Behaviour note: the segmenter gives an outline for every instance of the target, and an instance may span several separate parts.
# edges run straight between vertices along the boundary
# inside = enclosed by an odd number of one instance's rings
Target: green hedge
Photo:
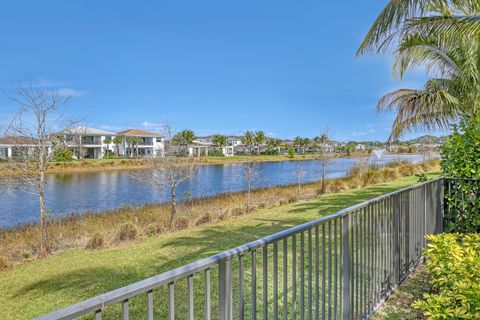
[[[415,302],[413,306],[420,309],[428,319],[480,319],[480,234],[444,234],[440,235],[427,237],[429,243],[426,249],[427,269],[433,289],[433,293],[424,295],[424,300]]]

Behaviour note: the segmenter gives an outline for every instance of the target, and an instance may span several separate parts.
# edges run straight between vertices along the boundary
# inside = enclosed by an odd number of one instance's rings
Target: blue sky
[[[398,87],[421,87],[424,77],[422,73],[413,74],[401,82],[392,78],[389,57],[371,57],[355,58],[355,51],[373,21],[387,1],[286,1],[280,0],[250,1],[175,0],[171,1],[26,1],[18,0],[3,3],[0,13],[0,26],[2,33],[0,56],[0,87],[8,89],[16,80],[35,79],[73,94],[67,109],[70,115],[83,118],[90,126],[113,130],[135,127],[154,130],[166,120],[177,129],[190,128],[200,135],[221,132],[235,135],[247,130],[264,130],[267,134],[278,137],[315,136],[327,127],[336,140],[383,140],[387,138],[393,115],[375,113],[375,105],[381,95]],[[0,99],[0,110],[4,119],[15,107],[5,99]]]

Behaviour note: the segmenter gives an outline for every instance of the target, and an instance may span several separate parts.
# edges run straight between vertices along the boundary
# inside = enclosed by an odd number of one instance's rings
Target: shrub
[[[53,157],[55,162],[65,162],[72,161],[73,159],[73,155],[72,151],[68,150],[57,150],[54,155],[54,157]]]
[[[92,250],[102,248],[104,244],[104,239],[102,235],[98,233],[96,233],[88,240],[85,246],[86,249],[90,249]]]
[[[11,265],[10,261],[6,258],[2,256],[0,256],[0,271],[2,271],[7,269],[12,266]]]
[[[212,216],[208,213],[205,214],[197,220],[196,225],[199,226],[197,225],[207,224],[212,222]]]
[[[289,158],[294,158],[295,154],[295,151],[293,147],[290,147],[287,152]]]
[[[224,156],[224,155],[221,149],[215,149],[211,150],[208,150],[208,156],[216,156],[214,157]]]
[[[132,240],[136,239],[138,233],[138,229],[136,225],[132,223],[126,223],[122,224],[117,232],[115,239],[117,241],[121,241]]]
[[[480,319],[480,234],[469,234],[465,235],[455,234],[443,234],[436,236],[427,236],[429,243],[426,249],[427,266],[427,271],[431,279],[430,281],[435,293],[424,295],[424,300],[418,301],[414,303],[414,307],[419,308],[430,319]]]
[[[148,236],[152,236],[163,233],[164,232],[164,228],[161,224],[151,223],[146,226],[144,230],[144,234]]]

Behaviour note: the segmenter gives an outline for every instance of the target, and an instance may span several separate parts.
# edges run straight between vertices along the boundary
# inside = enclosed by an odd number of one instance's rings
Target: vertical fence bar
[[[244,255],[239,255],[239,300],[240,298],[239,305],[239,315],[240,319],[244,319],[245,307],[245,290],[244,269]]]
[[[284,237],[283,242],[283,318],[286,320],[288,319],[288,239]]]
[[[189,320],[193,320],[194,318],[194,295],[193,278],[193,274],[187,277],[188,281],[188,318]]]
[[[211,284],[210,280],[211,276],[211,272],[210,269],[206,269],[205,272],[205,305],[204,309],[205,316],[205,320],[210,320],[211,318]]]
[[[352,308],[351,285],[352,281],[351,274],[351,250],[349,237],[350,235],[350,224],[351,214],[349,213],[342,218],[342,228],[343,258],[342,256],[343,262],[343,320],[352,320]]]
[[[296,234],[293,234],[292,237],[292,319],[295,320],[296,318],[297,309],[296,302],[296,293],[297,289],[296,282],[296,278],[297,274],[296,269],[296,262],[297,258],[296,247]]]
[[[128,320],[129,318],[129,303],[128,299],[127,299],[122,302],[122,320]]]
[[[331,233],[332,221],[328,221],[328,319],[331,319],[332,313],[332,287],[333,283],[332,278],[332,248]]]
[[[401,200],[399,195],[395,195],[392,202],[393,206],[392,211],[393,209],[393,248],[394,252],[393,261],[393,282],[394,288],[398,286],[400,282],[400,223],[400,210]]]
[[[263,306],[262,304],[263,312],[263,318],[264,320],[268,319],[268,247],[266,244],[263,248]]]
[[[320,274],[319,265],[320,261],[319,252],[320,251],[319,244],[319,228],[318,224],[315,228],[315,319],[319,320],[320,318]]]
[[[301,232],[300,235],[300,319],[303,320],[305,319],[305,299],[304,295],[305,291],[305,269],[304,265],[305,261],[304,246],[304,232]]]
[[[334,264],[333,262],[334,268],[334,313],[333,318],[337,320],[338,296],[338,269],[339,269],[337,252],[338,248],[338,241],[337,243],[338,232],[337,234],[338,227],[337,223],[338,219],[335,219],[334,222]]]
[[[257,290],[256,269],[256,249],[251,252],[252,265],[251,266],[251,287],[252,293],[251,291],[252,298],[251,303],[252,320],[256,320],[256,312],[257,314],[256,302],[257,296],[256,298],[257,293],[256,290]]]
[[[147,292],[147,320],[152,320],[154,319],[153,302],[153,291],[151,290]]]
[[[174,282],[172,282],[168,284],[168,320],[175,320],[175,311],[174,286]]]
[[[224,260],[219,263],[219,320],[228,320],[232,319],[232,262],[230,258]]]
[[[276,320],[278,319],[278,243],[276,240],[273,244],[273,319]]]
[[[322,226],[322,319],[326,319],[326,307],[327,309],[326,302],[326,250],[325,252],[326,245],[326,230],[325,223],[323,223]]]
[[[308,318],[311,319],[313,318],[313,302],[312,298],[313,282],[312,284],[313,279],[312,258],[312,229],[308,229]]]
[[[102,310],[98,310],[96,311],[95,312],[95,320],[102,320]]]

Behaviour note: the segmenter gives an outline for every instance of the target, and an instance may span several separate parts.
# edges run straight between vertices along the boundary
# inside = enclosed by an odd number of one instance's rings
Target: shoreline
[[[148,168],[143,159],[126,159],[91,159],[77,160],[69,162],[54,162],[50,164],[47,174],[63,174],[87,172],[98,172],[105,171],[146,169]],[[303,161],[316,160],[318,156],[315,154],[309,154],[305,155],[296,155],[293,159],[286,156],[253,156],[211,157],[199,158],[198,165],[210,165],[239,164],[245,163],[248,161],[259,163],[297,161]],[[360,153],[355,153],[350,155],[338,154],[333,154],[329,159],[342,158],[368,157],[372,154]],[[388,155],[397,156],[412,155],[416,154],[405,153],[399,154],[393,153]]]

